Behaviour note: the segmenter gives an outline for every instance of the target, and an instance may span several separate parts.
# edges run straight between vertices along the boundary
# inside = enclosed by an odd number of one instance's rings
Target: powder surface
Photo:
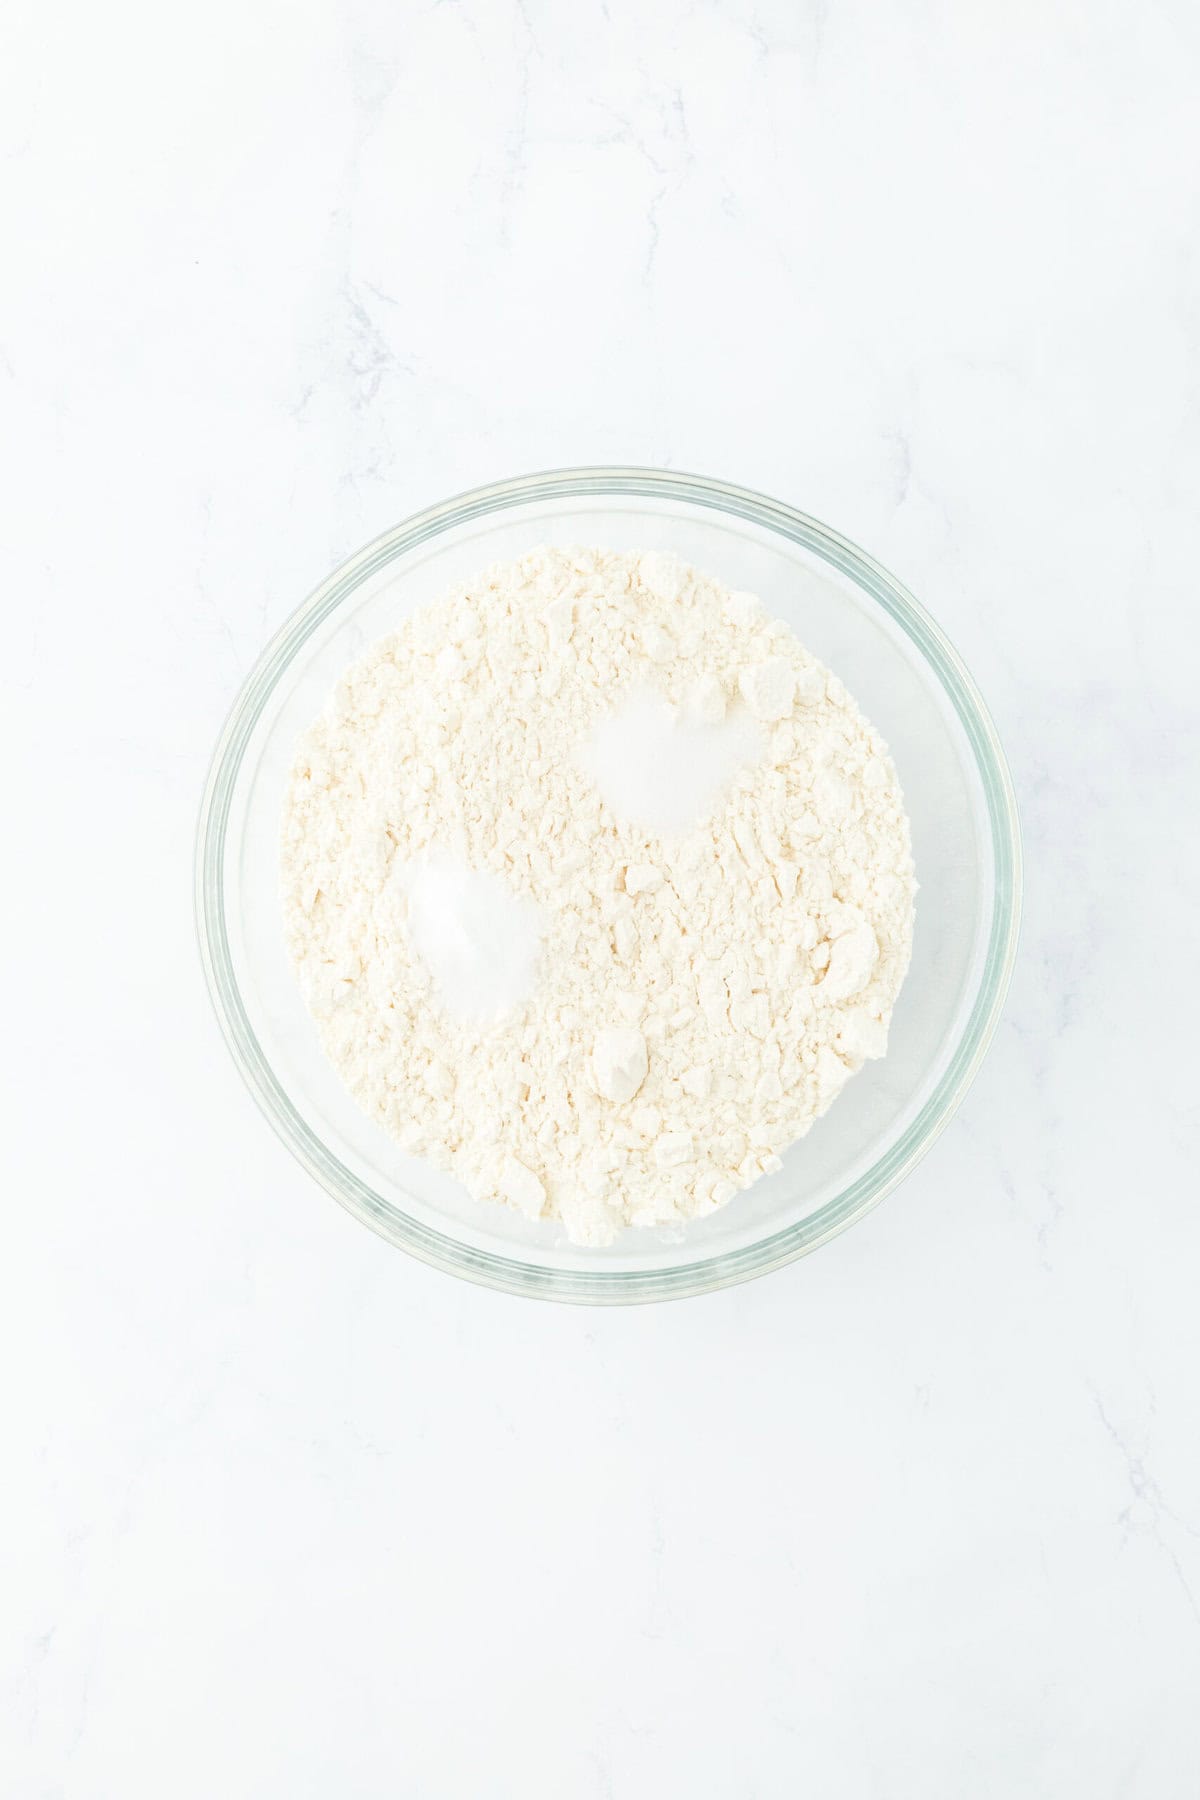
[[[561,1220],[572,1242],[604,1245],[624,1226],[675,1223],[713,1212],[779,1162],[866,1059],[880,1056],[911,949],[914,885],[907,817],[887,749],[836,679],[759,603],[662,554],[547,548],[489,570],[408,619],[348,671],[299,749],[284,803],[281,874],[286,944],[327,1053],[357,1101],[401,1145],[456,1175],[477,1199],[500,1201],[532,1219]],[[673,756],[679,768],[708,771],[699,785],[662,782]]]

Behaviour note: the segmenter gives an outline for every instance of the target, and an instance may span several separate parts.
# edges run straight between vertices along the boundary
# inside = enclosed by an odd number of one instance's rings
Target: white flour
[[[403,1145],[459,1177],[473,1195],[564,1223],[571,1241],[602,1245],[624,1224],[650,1225],[708,1214],[774,1167],[866,1058],[880,1056],[910,953],[914,888],[907,819],[887,750],[843,689],[760,604],[660,554],[544,549],[487,571],[381,641],[343,677],[328,707],[300,745],[283,812],[282,891],[287,944],[327,1053],[361,1106]]]

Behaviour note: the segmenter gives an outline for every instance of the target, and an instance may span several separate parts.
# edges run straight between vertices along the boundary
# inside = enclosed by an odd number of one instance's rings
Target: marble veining
[[[0,686],[8,747],[6,1223],[0,1315],[8,1390],[0,1503],[0,1789],[15,1800],[638,1797],[866,1800],[1193,1800],[1200,1758],[1200,1490],[1196,1055],[1200,270],[1197,12],[1183,3],[977,7],[757,0],[437,0],[217,0],[202,9],[63,6],[10,10],[0,71],[0,184],[9,270],[0,321],[8,630]],[[340,557],[419,507],[487,479],[589,461],[646,463],[725,476],[796,502],[880,556],[934,611],[980,681],[1009,751],[1022,809],[1028,876],[1023,948],[1004,1024],[967,1103],[913,1178],[870,1219],[802,1265],[705,1301],[601,1315],[525,1304],[459,1285],[383,1248],[294,1167],[242,1090],[208,1013],[190,923],[190,856],[199,791],[220,724],[261,643]]]

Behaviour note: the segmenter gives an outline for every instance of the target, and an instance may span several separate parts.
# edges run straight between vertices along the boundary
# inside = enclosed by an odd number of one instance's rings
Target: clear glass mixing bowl
[[[811,1251],[866,1213],[913,1169],[961,1101],[993,1034],[1013,966],[1018,931],[1020,843],[1011,782],[993,725],[970,675],[935,623],[884,569],[836,533],[786,505],[716,481],[641,469],[579,469],[510,480],[431,507],[367,546],[327,579],[274,637],[241,691],[216,748],[199,819],[195,884],[199,937],[212,999],[228,1045],[254,1097],[293,1154],[345,1207],[387,1239],[440,1268],[512,1292],[584,1302],[626,1302],[688,1295],[742,1281]],[[887,1058],[864,1067],[776,1173],[687,1230],[631,1231],[605,1250],[570,1246],[556,1223],[532,1223],[500,1206],[474,1203],[452,1179],[407,1156],[356,1107],[323,1055],[283,950],[277,876],[280,807],[296,738],[318,713],[341,670],[407,613],[485,566],[549,541],[672,551],[733,588],[754,591],[839,676],[890,745],[909,808],[919,889],[912,965],[894,1015]]]

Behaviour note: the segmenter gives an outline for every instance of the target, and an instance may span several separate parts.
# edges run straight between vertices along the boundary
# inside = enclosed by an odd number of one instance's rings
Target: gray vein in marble
[[[516,68],[510,125],[504,135],[502,146],[503,167],[500,185],[498,242],[507,250],[512,246],[513,214],[527,177],[529,123],[533,59],[542,55],[524,0],[513,0],[520,42],[515,44]]]
[[[656,148],[649,133],[638,125],[629,109],[601,100],[594,101],[597,109],[615,122],[617,130],[597,140],[602,143],[626,145],[637,154],[656,178],[656,187],[646,209],[647,245],[641,271],[642,285],[650,287],[660,242],[662,208],[683,184],[694,166],[695,158],[682,90],[674,86],[663,96],[653,90],[645,96],[657,122],[663,142],[661,148]]]
[[[1127,1479],[1133,1498],[1117,1517],[1125,1538],[1135,1530],[1144,1529],[1169,1562],[1195,1621],[1200,1626],[1200,1605],[1179,1555],[1163,1533],[1163,1518],[1168,1519],[1195,1540],[1200,1538],[1200,1533],[1168,1505],[1157,1483],[1146,1469],[1142,1456],[1135,1451],[1110,1418],[1097,1388],[1089,1384],[1096,1411],[1104,1430],[1124,1461]],[[1148,1515],[1148,1522],[1143,1526],[1134,1517],[1135,1508],[1140,1504]]]
[[[351,404],[355,411],[364,410],[374,401],[386,376],[398,372],[413,374],[412,364],[399,358],[368,312],[348,278],[342,285],[341,296],[350,342],[347,366],[354,379]]]

